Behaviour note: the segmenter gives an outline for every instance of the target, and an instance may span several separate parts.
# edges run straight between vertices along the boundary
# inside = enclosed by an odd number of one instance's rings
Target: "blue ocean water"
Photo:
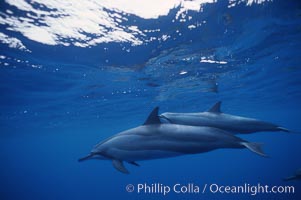
[[[108,15],[118,13],[127,19],[120,22],[119,28],[106,26],[124,32],[117,37],[108,31],[102,38],[112,36],[111,40],[88,45],[98,35],[79,30],[86,38],[75,37],[65,29],[48,30],[61,22],[56,20],[52,25],[44,16],[59,9],[37,1],[27,2],[41,14],[20,8],[24,1],[0,1],[0,40],[0,159],[0,199],[213,199],[301,199],[301,181],[284,182],[282,178],[292,175],[301,167],[300,153],[301,85],[301,2],[296,0],[276,0],[248,5],[246,1],[221,1],[203,4],[201,11],[187,10],[177,18],[181,6],[175,7],[166,14],[156,18],[146,19],[137,15],[119,12],[114,9],[103,9]],[[92,160],[81,163],[77,162],[78,158],[84,156],[100,141],[121,131],[141,125],[155,106],[160,106],[160,112],[199,112],[207,110],[218,101],[222,101],[222,112],[261,119],[278,124],[293,131],[293,133],[265,132],[238,136],[249,141],[263,143],[265,151],[269,158],[260,157],[245,149],[222,149],[202,154],[139,162],[140,167],[125,164],[131,174],[125,175],[115,170],[109,161]],[[202,189],[207,185],[233,186],[246,185],[294,186],[294,193],[260,194],[215,193]],[[166,194],[146,192],[137,193],[137,184],[160,184],[171,187],[177,183],[184,185],[193,184],[200,187],[200,193]],[[126,192],[127,184],[134,184],[135,192]],[[146,31],[129,36],[125,34],[137,29]],[[59,20],[65,15],[52,15]],[[85,14],[79,19],[85,19]],[[51,37],[45,37],[51,32]]]

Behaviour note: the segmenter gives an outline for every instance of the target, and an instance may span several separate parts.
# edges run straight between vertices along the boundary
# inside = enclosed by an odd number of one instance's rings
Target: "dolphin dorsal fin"
[[[159,107],[155,107],[151,113],[149,115],[147,119],[144,123],[143,125],[156,124],[160,124],[161,122],[159,118],[158,113]]]
[[[208,112],[219,113],[221,113],[221,103],[223,102],[219,101],[215,104],[215,105],[208,110]]]

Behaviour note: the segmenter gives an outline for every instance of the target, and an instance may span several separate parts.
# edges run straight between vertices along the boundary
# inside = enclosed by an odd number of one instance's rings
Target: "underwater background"
[[[87,0],[83,1],[1,0],[0,7],[0,200],[23,199],[233,199],[301,199],[301,180],[283,182],[283,178],[294,174],[301,166],[301,105],[301,1],[295,0],[280,1],[244,0],[215,1],[211,0],[129,1],[101,1]],[[274,132],[263,132],[238,136],[249,141],[263,143],[265,152],[270,158],[263,158],[245,149],[220,149],[208,153],[139,162],[140,167],[125,164],[131,174],[125,175],[115,170],[110,161],[91,160],[79,164],[77,160],[89,153],[93,146],[100,141],[121,131],[141,125],[154,107],[159,106],[161,112],[204,112],[218,101],[222,101],[222,112],[255,118],[275,123],[290,129],[294,133]],[[230,185],[259,184],[273,186],[295,186],[294,194],[240,194],[202,193],[203,185],[207,184]],[[151,184],[157,183],[171,186],[177,183],[184,185],[191,183],[200,186],[200,193],[171,194],[167,195],[131,192],[126,192],[126,185]]]

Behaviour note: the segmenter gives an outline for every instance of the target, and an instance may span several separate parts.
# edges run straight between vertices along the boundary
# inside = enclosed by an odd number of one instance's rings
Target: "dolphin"
[[[283,179],[284,181],[297,180],[301,180],[301,168],[297,170],[294,175],[287,177]]]
[[[189,113],[176,113],[166,112],[161,114],[160,117],[164,123],[169,123],[186,125],[197,126],[206,126],[218,128],[228,131],[235,134],[240,133],[246,134],[255,132],[268,131],[279,131],[290,132],[289,130],[280,126],[267,122],[261,121],[256,119],[226,114],[221,111],[221,101],[219,101],[211,108],[207,112]]]
[[[225,148],[246,148],[262,156],[266,156],[261,148],[261,144],[255,143],[251,143],[224,131],[216,128],[169,124],[165,124],[161,123],[158,114],[158,107],[156,107],[150,114],[143,125],[121,132],[97,144],[92,150],[90,154],[78,160],[81,161],[87,160],[93,158],[105,160],[111,160],[114,167],[120,172],[128,174],[129,172],[125,167],[123,161],[134,165],[139,166],[136,161],[164,158],[189,154],[194,154],[208,152],[216,149]]]

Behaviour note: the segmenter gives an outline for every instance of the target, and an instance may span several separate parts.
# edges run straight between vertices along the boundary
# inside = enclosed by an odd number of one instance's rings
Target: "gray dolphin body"
[[[284,181],[297,180],[301,180],[301,168],[297,170],[293,176],[291,176],[284,178]]]
[[[155,108],[149,116],[145,123],[141,126],[121,132],[101,142],[94,147],[89,155],[78,160],[81,161],[93,158],[112,160],[113,166],[118,170],[124,173],[129,173],[123,163],[124,161],[134,165],[138,165],[135,161],[163,158],[183,155],[188,154],[193,154],[202,153],[222,148],[246,148],[262,156],[266,156],[261,149],[261,145],[256,143],[250,143],[224,131],[216,128],[169,124],[161,124],[158,115],[158,108]]]
[[[249,118],[222,113],[220,108],[221,106],[221,102],[217,102],[212,108],[205,112],[193,113],[174,113],[168,112],[160,114],[160,118],[168,122],[169,123],[186,125],[197,126],[206,126],[218,128],[228,131],[232,133],[244,133],[244,134],[256,132],[267,131],[282,131],[289,132],[289,130],[280,126],[271,123],[258,120],[257,119]]]

